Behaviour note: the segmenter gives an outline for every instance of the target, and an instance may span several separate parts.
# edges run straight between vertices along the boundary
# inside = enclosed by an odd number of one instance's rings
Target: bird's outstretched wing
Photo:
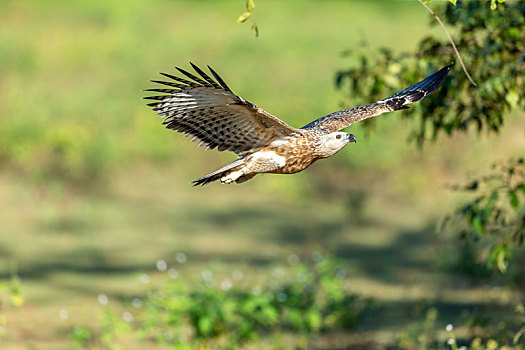
[[[335,112],[324,117],[318,119],[304,126],[302,129],[312,129],[316,128],[328,133],[338,131],[362,120],[379,115],[384,113],[408,108],[407,104],[413,103],[421,100],[435,92],[443,83],[448,73],[454,64],[454,62],[421,81],[381,101],[371,104]]]
[[[172,129],[192,137],[192,141],[199,141],[199,146],[206,146],[208,150],[216,147],[220,151],[228,150],[240,154],[260,148],[282,137],[300,133],[302,132],[292,127],[255,105],[234,94],[226,84],[214,70],[208,67],[215,80],[193,64],[189,63],[199,76],[194,75],[180,68],[175,68],[186,77],[182,78],[168,74],[160,73],[174,81],[165,81],[151,80],[153,82],[169,86],[170,88],[157,88],[144,90],[163,93],[163,95],[144,97],[157,101],[149,104],[159,117],[166,118],[163,123],[167,128]]]

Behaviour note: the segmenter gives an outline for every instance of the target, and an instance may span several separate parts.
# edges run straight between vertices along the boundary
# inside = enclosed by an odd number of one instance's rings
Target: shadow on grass
[[[291,206],[287,208],[282,205],[274,207],[240,208],[233,210],[189,207],[175,216],[171,210],[142,206],[142,215],[148,219],[137,218],[136,229],[145,234],[151,234],[151,218],[167,224],[172,235],[188,235],[186,239],[199,239],[198,235],[208,236],[226,237],[234,244],[246,235],[250,235],[250,245],[245,253],[240,255],[218,249],[209,254],[209,249],[200,252],[199,247],[185,251],[189,259],[187,265],[195,264],[201,268],[214,261],[234,266],[241,263],[247,268],[261,269],[285,261],[282,256],[263,253],[262,248],[271,245],[308,259],[312,247],[332,252],[352,266],[356,274],[378,282],[382,285],[403,285],[407,279],[406,271],[417,271],[416,276],[435,273],[436,267],[433,253],[437,240],[431,225],[412,230],[401,229],[386,221],[361,219],[348,222],[336,214],[332,215],[313,211],[305,211]],[[401,300],[382,300],[378,306],[367,311],[355,330],[356,333],[383,330],[399,332],[411,323],[421,322],[427,309],[435,306],[439,314],[436,324],[441,325],[460,319],[462,315],[478,313],[496,319],[503,319],[513,310],[505,305],[499,305],[492,302],[452,301],[415,299],[410,300],[401,296]],[[92,280],[104,276],[126,277],[138,272],[155,272],[155,260],[142,259],[117,259],[110,246],[96,248],[88,247],[71,251],[44,255],[20,267],[18,273],[23,279],[38,280],[47,283],[46,279],[56,272],[69,272]],[[357,240],[345,241],[349,226],[356,235],[365,230],[370,235],[387,231],[389,239],[388,244],[366,244]],[[100,286],[96,284],[59,281],[52,281],[60,287],[80,294],[91,295],[100,293]],[[159,247],[159,258],[166,256],[174,257],[181,250],[168,246]],[[425,278],[414,282],[427,288],[440,288],[440,281]],[[66,225],[54,229],[80,231],[83,237],[88,233],[82,225],[70,227]],[[129,301],[129,296],[123,291],[111,296],[123,301]],[[72,240],[76,237],[75,232],[71,232]],[[359,349],[358,345],[345,348]],[[219,241],[209,241],[210,246]],[[6,271],[0,278],[8,277]],[[136,247],[138,255],[141,247]]]
[[[373,246],[356,244],[344,244],[337,248],[336,253],[338,257],[351,261],[353,265],[357,266],[360,273],[374,279],[392,283],[399,282],[399,271],[409,269],[431,272],[436,270],[433,253],[431,247],[437,243],[436,239],[431,228],[430,227],[420,230],[403,230],[397,233],[395,239],[391,241],[386,245]]]
[[[242,208],[216,208],[188,207],[176,212],[168,207],[150,206],[141,203],[125,202],[131,214],[132,226],[135,230],[134,235],[157,235],[151,222],[159,222],[166,226],[157,234],[169,235],[187,240],[210,237],[207,249],[200,251],[198,246],[187,252],[196,262],[218,261],[234,264],[241,262],[252,266],[263,267],[279,262],[277,257],[261,250],[267,247],[274,247],[279,255],[287,252],[306,257],[314,250],[332,252],[356,266],[361,275],[388,282],[396,282],[398,269],[409,268],[424,270],[432,269],[432,262],[426,252],[435,239],[430,226],[411,231],[401,230],[388,222],[372,221],[363,217],[363,197],[358,192],[360,217],[353,217],[349,222],[343,214],[312,206],[304,207],[280,203],[273,206]],[[88,242],[84,248],[74,244],[74,251],[60,251],[44,254],[20,266],[19,273],[23,278],[42,279],[56,271],[62,271],[92,274],[119,274],[153,270],[156,259],[174,256],[181,249],[164,245],[158,248],[159,253],[155,260],[149,261],[141,256],[141,247],[137,247],[136,260],[128,246],[126,262],[115,258],[115,251],[120,248],[118,239],[113,246],[90,247]],[[95,242],[105,230],[96,221],[84,217],[82,222],[93,222],[89,227],[64,219],[56,224],[39,227],[43,234],[67,232],[74,243],[78,236],[92,236]],[[368,245],[344,242],[349,230],[357,234],[364,229],[371,235],[376,231],[391,231],[395,238],[388,244]],[[242,254],[234,254],[218,248],[210,253],[208,248],[220,240],[228,240],[228,244],[236,245],[241,238],[246,246]],[[141,215],[132,215],[137,207]],[[103,235],[112,235],[106,231]],[[0,277],[5,277],[5,271]]]

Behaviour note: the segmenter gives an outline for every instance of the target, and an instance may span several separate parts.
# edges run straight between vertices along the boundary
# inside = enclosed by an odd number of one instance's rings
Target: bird
[[[147,104],[161,117],[166,128],[185,134],[200,146],[221,151],[229,151],[235,153],[238,158],[229,164],[193,181],[193,186],[204,185],[220,180],[222,184],[242,183],[261,173],[290,174],[301,172],[318,160],[330,157],[350,143],[356,143],[355,135],[340,131],[360,121],[385,113],[409,108],[407,104],[418,102],[438,90],[445,80],[454,63],[448,65],[423,80],[380,101],[365,105],[338,111],[317,119],[298,129],[291,126],[254,104],[235,94],[218,74],[208,65],[211,76],[190,62],[196,74],[191,73],[181,68],[175,67],[182,76],[177,76],[165,73],[159,73],[170,80],[151,80],[151,82],[163,85],[162,88],[151,88],[143,91],[161,93],[143,98],[156,101]]]

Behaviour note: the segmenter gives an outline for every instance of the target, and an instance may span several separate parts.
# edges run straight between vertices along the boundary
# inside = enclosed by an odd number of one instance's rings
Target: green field
[[[523,154],[525,147],[523,112],[508,119],[499,135],[470,132],[430,143],[420,149],[406,140],[413,122],[392,114],[381,116],[373,128],[350,127],[358,143],[294,176],[264,175],[242,185],[193,187],[188,183],[234,159],[232,154],[207,152],[160,125],[161,121],[144,105],[142,89],[153,86],[147,80],[159,78],[158,71],[172,73],[174,64],[187,69],[190,62],[212,66],[236,93],[296,127],[343,107],[348,101],[334,86],[335,71],[353,64],[341,52],[361,49],[365,40],[370,51],[384,45],[394,50],[413,49],[419,39],[429,34],[426,13],[416,1],[258,1],[254,16],[261,34],[256,39],[249,23],[237,24],[236,17],[244,11],[244,0],[218,1],[165,0],[143,1],[115,1],[0,0],[0,274],[6,280],[15,269],[22,280],[24,305],[5,309],[5,335],[0,334],[1,349],[71,349],[68,333],[79,324],[97,329],[103,308],[96,300],[99,293],[109,295],[109,307],[126,308],[124,301],[144,294],[147,287],[139,278],[148,273],[153,285],[167,278],[155,268],[157,260],[164,260],[191,281],[204,269],[211,269],[219,276],[229,276],[238,269],[246,276],[241,285],[247,288],[266,280],[276,264],[284,264],[292,253],[305,260],[317,251],[336,255],[347,263],[347,291],[376,300],[379,307],[359,321],[355,329],[342,335],[319,338],[319,348],[365,344],[390,344],[403,332],[422,322],[429,308],[437,307],[439,328],[453,322],[461,335],[468,331],[462,323],[468,315],[505,321],[524,295],[518,283],[504,283],[497,278],[478,281],[453,268],[460,253],[452,233],[436,232],[436,223],[464,198],[448,188],[475,173],[486,172],[492,162]],[[144,348],[144,344],[131,341],[124,348]],[[176,254],[184,252],[188,262],[177,263]],[[66,309],[67,317],[58,317]],[[462,74],[458,68],[451,74]]]

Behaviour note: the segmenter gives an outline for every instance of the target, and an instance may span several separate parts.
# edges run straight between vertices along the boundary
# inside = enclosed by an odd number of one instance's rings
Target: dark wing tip
[[[213,70],[208,64],[207,67],[219,84],[224,90],[234,93],[232,91],[224,81],[218,74],[218,73]]]
[[[159,74],[173,81],[151,80],[149,81],[151,82],[176,88],[179,89],[172,92],[165,91],[169,93],[177,92],[184,89],[189,89],[199,87],[213,87],[219,89],[223,89],[229,92],[233,93],[227,85],[213,69],[209,66],[207,66],[212,74],[216,81],[203,71],[196,65],[192,62],[189,62],[190,66],[196,71],[199,76],[197,76],[179,67],[175,67],[176,70],[182,74],[185,78],[170,74],[161,72]]]
[[[191,182],[192,187],[203,186],[208,184],[218,179],[216,178],[203,177],[201,178],[200,178]]]
[[[185,70],[181,68],[177,67],[174,68],[178,70],[178,71],[190,79],[202,86],[211,86],[209,83],[196,76]],[[191,65],[194,67],[197,67],[193,65]],[[196,71],[198,72],[198,67]]]
[[[191,62],[189,62],[193,69],[208,83],[210,84],[208,85],[216,88],[221,89],[222,87],[209,76],[197,66]]]
[[[406,108],[405,105],[417,102],[429,96],[438,90],[444,82],[449,72],[455,63],[451,63],[438,71],[419,82],[405,89],[382,101],[384,103],[388,105],[393,111]]]
[[[439,89],[445,80],[454,63],[452,63],[442,68],[437,72],[427,77],[421,81],[411,86],[406,89],[399,92],[384,101],[396,98],[405,98],[406,100],[405,104],[409,103],[413,103],[421,100],[432,94]]]
[[[433,81],[438,82],[440,86],[441,85],[450,71],[454,65],[454,63],[452,63],[442,68],[437,72],[424,79],[423,82],[426,81]]]
[[[455,64],[454,60],[453,62],[439,70],[436,74],[439,73],[444,73],[448,74],[448,73],[452,68]]]

